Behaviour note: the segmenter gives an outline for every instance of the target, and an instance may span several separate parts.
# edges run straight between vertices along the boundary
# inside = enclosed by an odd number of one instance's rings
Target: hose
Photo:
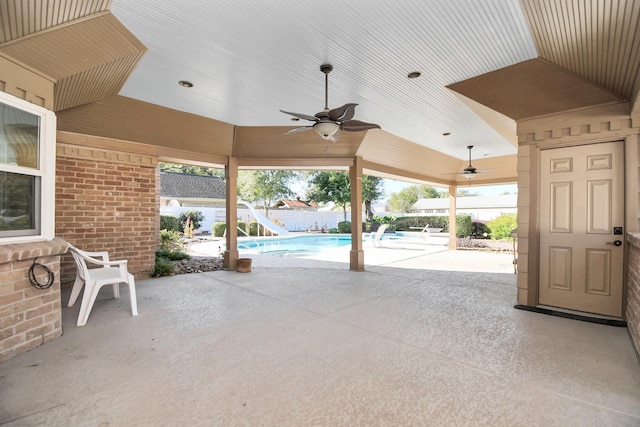
[[[38,289],[47,289],[51,287],[55,281],[55,276],[53,271],[45,265],[37,263],[37,257],[29,270],[29,279],[32,286]],[[37,278],[35,271],[36,267],[40,267],[40,268],[45,270],[47,274],[48,278],[47,283],[40,283]]]

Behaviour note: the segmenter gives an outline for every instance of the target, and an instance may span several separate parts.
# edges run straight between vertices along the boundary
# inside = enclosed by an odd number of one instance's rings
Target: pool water
[[[300,256],[309,255],[320,252],[327,249],[331,249],[352,244],[350,235],[344,235],[327,234],[323,235],[304,235],[287,237],[261,238],[238,238],[238,249],[256,251],[261,254],[265,254],[283,256]]]
[[[303,234],[299,235],[278,237],[246,237],[238,238],[238,249],[255,252],[263,254],[286,257],[298,257],[311,256],[323,252],[323,251],[346,246],[351,244],[351,234]],[[415,246],[416,244],[424,246],[427,243],[425,239],[428,235],[413,232],[384,233],[381,240],[392,243],[400,244],[404,243]],[[373,237],[371,233],[363,233],[363,242],[371,241]]]

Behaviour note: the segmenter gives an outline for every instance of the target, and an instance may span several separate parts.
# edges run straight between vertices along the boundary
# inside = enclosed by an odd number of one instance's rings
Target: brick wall
[[[90,251],[107,250],[111,259],[127,259],[129,271],[138,278],[148,277],[154,265],[159,229],[159,184],[156,159],[151,156],[93,147],[68,144],[58,141],[56,165],[56,234],[78,248]],[[62,286],[70,286],[75,276],[75,268],[71,255],[66,255],[62,261]],[[92,143],[90,137],[86,143]]]
[[[0,245],[0,363],[16,355],[32,349],[62,334],[60,288],[60,254],[66,251],[67,245],[63,239],[54,239],[53,241],[21,244]],[[52,286],[46,289],[38,289],[32,286],[29,280],[29,271],[36,258],[38,263],[48,267],[54,274],[55,280]],[[38,266],[34,271],[39,283],[48,283],[48,273]]]
[[[635,346],[637,353],[640,354],[640,234],[633,233],[628,235],[627,239],[630,244],[629,265],[628,264],[629,273],[627,287],[627,299],[626,318],[630,334]]]

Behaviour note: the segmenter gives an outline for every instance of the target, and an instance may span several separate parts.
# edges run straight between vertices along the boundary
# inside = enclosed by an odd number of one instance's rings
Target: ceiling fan
[[[323,138],[331,141],[336,142],[338,138],[338,131],[341,130],[353,132],[362,131],[375,128],[380,129],[380,125],[368,123],[353,119],[355,112],[355,108],[358,104],[352,103],[348,103],[340,107],[330,110],[328,107],[328,75],[334,67],[330,64],[322,64],[319,69],[325,74],[325,106],[323,111],[317,113],[313,116],[309,115],[281,110],[280,111],[298,118],[315,122],[313,125],[296,128],[289,130],[284,134],[290,134],[313,129]]]
[[[471,158],[471,152],[473,148],[473,146],[471,145],[466,147],[469,151],[469,165],[465,168],[464,168],[462,173],[459,173],[468,179],[471,179],[476,175],[480,173],[485,173],[490,171],[481,171],[476,168],[472,165]]]

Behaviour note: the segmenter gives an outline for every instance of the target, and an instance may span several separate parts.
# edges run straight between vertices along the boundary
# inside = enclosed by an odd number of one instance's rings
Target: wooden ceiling
[[[457,173],[466,166],[467,145],[474,145],[474,167],[485,163],[490,172],[474,183],[516,181],[515,121],[598,105],[627,102],[637,110],[640,87],[640,2],[632,0],[585,1],[581,0],[489,0],[481,2],[470,0],[396,3],[381,1],[353,2],[300,0],[292,3],[284,0],[185,4],[171,0],[0,0],[0,55],[55,82],[55,105],[60,130],[155,145],[160,153],[192,152],[184,157],[220,159],[231,155],[239,157],[243,166],[325,166],[333,163],[343,168],[354,155],[362,156],[368,169],[379,174],[441,184],[468,183]],[[342,132],[338,143],[327,143],[312,132],[282,136],[293,124],[278,109],[312,114],[324,105],[324,77],[317,68],[326,61],[335,65],[330,77],[330,105],[359,102],[355,118],[381,124],[383,129],[356,133]],[[182,79],[195,81],[191,91],[176,85]],[[422,71],[420,79],[406,79],[408,71]]]

